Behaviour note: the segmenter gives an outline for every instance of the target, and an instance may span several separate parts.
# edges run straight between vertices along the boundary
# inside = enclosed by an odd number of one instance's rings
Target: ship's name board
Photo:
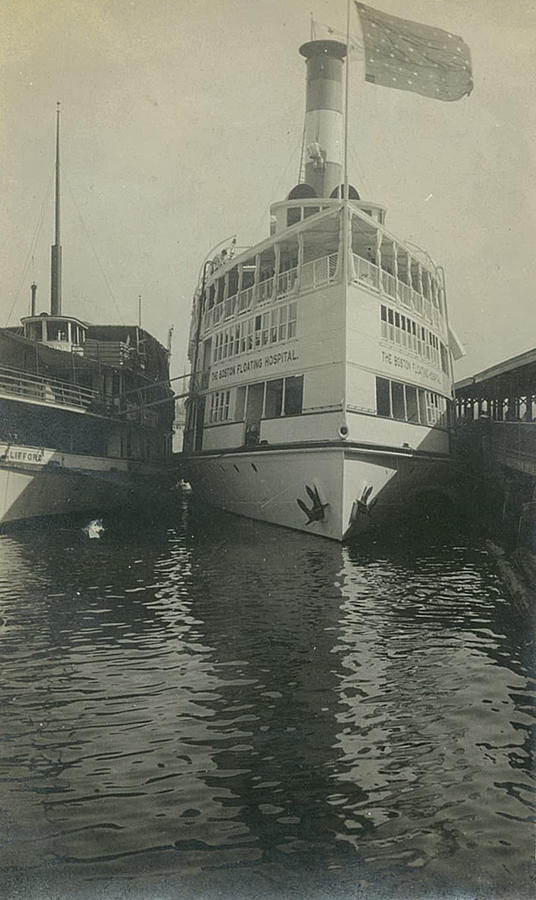
[[[10,448],[4,454],[0,454],[0,460],[8,461],[23,462],[41,463],[45,462],[44,455],[44,451],[39,449],[35,450],[26,450]]]
[[[266,355],[263,357],[260,356],[243,362],[230,365],[220,369],[212,370],[211,377],[212,382],[220,381],[238,375],[246,374],[252,372],[298,361],[299,357],[295,350],[285,350]]]
[[[382,363],[386,364],[417,377],[439,384],[441,383],[441,377],[439,373],[417,361],[411,360],[399,355],[388,352],[382,351]]]

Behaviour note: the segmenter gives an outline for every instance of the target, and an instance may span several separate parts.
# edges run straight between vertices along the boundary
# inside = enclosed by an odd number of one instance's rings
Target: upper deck
[[[362,286],[381,297],[386,297],[403,311],[409,311],[446,339],[447,333],[444,287],[440,273],[419,252],[396,239],[384,226],[384,209],[377,204],[351,200],[309,198],[279,202],[272,206],[273,233],[264,241],[229,258],[225,256],[205,262],[202,283],[196,295],[192,325],[194,331],[202,338],[217,330],[222,324],[258,307],[303,294],[345,278]],[[346,267],[343,258],[345,209],[348,217],[349,252]]]

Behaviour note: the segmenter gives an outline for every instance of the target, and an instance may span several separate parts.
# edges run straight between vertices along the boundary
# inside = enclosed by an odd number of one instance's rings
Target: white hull
[[[362,448],[339,444],[334,446],[229,452],[222,455],[191,457],[186,462],[187,475],[200,502],[240,515],[339,541],[352,534],[364,533],[409,513],[418,513],[420,499],[426,494],[435,493],[454,499],[448,468],[445,460],[384,452],[372,452]],[[298,498],[311,511],[312,522],[298,502]],[[311,493],[318,496],[316,503]]]
[[[32,518],[86,512],[98,513],[125,505],[139,498],[146,499],[155,489],[155,477],[162,474],[162,468],[145,464],[132,464],[127,461],[62,453],[49,449],[0,443],[0,525]],[[160,480],[158,494],[163,490]]]

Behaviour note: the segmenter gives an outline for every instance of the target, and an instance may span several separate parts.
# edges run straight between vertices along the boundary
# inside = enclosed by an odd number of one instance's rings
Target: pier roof
[[[475,396],[506,397],[513,391],[536,393],[536,347],[523,353],[496,364],[472,376],[459,381],[455,385],[456,395],[470,397]]]

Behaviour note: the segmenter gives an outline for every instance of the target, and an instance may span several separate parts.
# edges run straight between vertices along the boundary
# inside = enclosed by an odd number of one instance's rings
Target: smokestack
[[[343,128],[343,91],[342,87],[343,61],[347,52],[346,44],[331,40],[314,40],[300,46],[300,54],[306,58],[307,76],[305,126],[305,148],[306,152],[305,179],[315,190],[318,197],[329,197],[333,191],[341,185],[343,176],[344,133]]]
[[[37,286],[34,281],[31,285],[31,299],[30,314],[33,318],[36,314],[36,296]]]
[[[55,182],[55,243],[51,249],[51,315],[56,316],[61,315],[61,279],[62,257],[62,250],[60,242],[60,163],[59,146],[60,124],[60,105],[58,101],[57,106],[56,135],[56,159]]]

